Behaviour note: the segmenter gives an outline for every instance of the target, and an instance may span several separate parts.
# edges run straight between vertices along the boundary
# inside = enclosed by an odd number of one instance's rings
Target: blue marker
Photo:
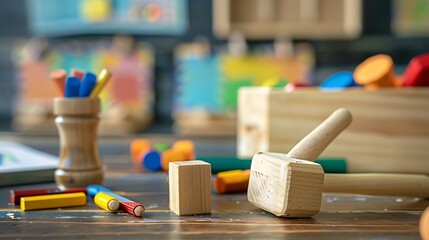
[[[96,75],[93,74],[88,72],[83,76],[81,84],[79,91],[79,97],[88,97],[93,89],[96,83],[97,78]]]
[[[106,192],[111,192],[111,190],[105,187],[99,185],[93,184],[87,186],[87,194],[92,197],[94,197],[97,193],[101,191],[102,192],[108,193]]]
[[[65,83],[65,97],[79,97],[80,80],[78,78],[74,77],[68,77]]]

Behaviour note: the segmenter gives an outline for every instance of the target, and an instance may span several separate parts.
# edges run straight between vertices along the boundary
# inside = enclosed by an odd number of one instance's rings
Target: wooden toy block
[[[169,199],[170,210],[178,215],[209,214],[211,211],[211,164],[198,160],[193,161],[171,162],[169,164],[169,193],[170,201]]]
[[[429,162],[427,158],[429,154],[429,130],[428,126],[429,118],[429,88],[384,88],[377,91],[367,91],[357,88],[334,92],[326,92],[313,88],[301,89],[288,93],[278,89],[272,89],[260,87],[249,87],[240,89],[239,98],[237,144],[238,157],[243,158],[250,158],[257,152],[287,152],[308,132],[335,109],[344,107],[350,110],[354,115],[353,122],[346,132],[342,133],[323,153],[321,157],[346,157],[347,173],[418,173],[427,174],[429,170]],[[411,159],[411,163],[403,159]]]

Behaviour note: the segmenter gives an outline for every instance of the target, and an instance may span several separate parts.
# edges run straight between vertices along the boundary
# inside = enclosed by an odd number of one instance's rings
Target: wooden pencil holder
[[[100,110],[100,100],[97,98],[54,98],[53,111],[56,116],[55,121],[60,137],[60,160],[59,165],[55,173],[55,180],[58,186],[63,189],[75,187],[85,187],[90,184],[102,184],[104,173],[104,169],[100,160],[99,161],[98,143],[97,139],[99,119],[98,115]]]

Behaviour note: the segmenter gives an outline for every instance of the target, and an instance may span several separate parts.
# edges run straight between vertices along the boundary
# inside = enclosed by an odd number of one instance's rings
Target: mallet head
[[[324,179],[324,172],[322,168],[319,164],[309,161],[291,158],[285,154],[273,153],[259,153],[253,156],[248,191],[248,199],[253,205],[280,217],[311,217],[320,211]]]

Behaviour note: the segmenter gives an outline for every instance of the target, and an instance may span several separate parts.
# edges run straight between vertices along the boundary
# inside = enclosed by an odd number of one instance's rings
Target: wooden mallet
[[[249,201],[256,206],[280,217],[311,217],[320,211],[322,191],[331,192],[356,193],[360,194],[394,196],[419,197],[429,197],[429,179],[426,175],[408,174],[324,174],[322,167],[318,164],[313,162],[328,145],[334,140],[337,135],[351,123],[352,117],[349,111],[345,109],[338,109],[294,147],[288,154],[274,153],[259,153],[254,155],[252,162],[247,196]]]

